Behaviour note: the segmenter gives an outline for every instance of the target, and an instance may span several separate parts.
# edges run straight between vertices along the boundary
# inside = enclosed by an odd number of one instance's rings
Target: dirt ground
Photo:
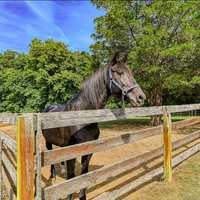
[[[144,139],[133,144],[124,145],[114,149],[99,153],[95,153],[92,158],[90,164],[90,171],[97,169],[104,166],[115,162],[130,156],[136,156],[152,150],[158,147],[162,146],[162,135],[157,135],[159,136],[154,136]],[[162,158],[147,164],[145,167],[134,170],[128,172],[124,174],[111,179],[107,182],[98,185],[89,189],[88,192],[88,200],[90,200],[95,197],[106,191],[111,191],[135,179],[139,174],[143,174],[147,170],[157,164],[161,162]],[[120,135],[126,133],[130,133],[136,130],[148,127],[147,125],[143,125],[137,126],[135,124],[131,125],[132,124],[124,125],[114,124],[109,127],[100,127],[101,131],[100,138],[106,138]],[[55,182],[49,179],[50,173],[50,166],[42,168],[42,186],[45,187],[50,185],[54,183],[63,182],[64,180],[65,174],[61,174],[60,169],[60,163],[56,167],[57,173],[57,177]],[[134,191],[120,198],[126,200],[146,200],[145,197],[141,198],[144,191],[146,192],[151,189],[153,182],[136,191]],[[173,141],[179,139],[195,130],[200,130],[200,124],[197,125],[173,131]],[[4,131],[13,138],[15,138],[15,127],[6,125],[0,124],[0,129]],[[76,165],[76,174],[80,174],[80,158],[78,158]],[[45,150],[44,140],[45,139],[41,138],[41,148]],[[185,149],[185,147],[176,152],[180,151]]]

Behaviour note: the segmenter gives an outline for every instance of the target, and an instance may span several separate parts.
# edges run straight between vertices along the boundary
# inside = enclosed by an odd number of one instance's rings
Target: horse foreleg
[[[52,179],[56,177],[56,173],[55,166],[53,165],[51,165],[51,170],[50,171],[51,173],[50,178]],[[48,142],[46,142],[46,146],[48,150],[52,150],[52,144]]]
[[[65,178],[67,178],[66,175],[66,169],[65,162],[63,160],[61,163],[61,174],[65,176]]]
[[[75,163],[76,159],[72,159],[72,160],[65,161],[67,162],[66,166],[67,164],[67,179],[71,179],[71,178],[75,177]],[[67,200],[72,200],[73,198],[73,194],[71,194],[67,196]]]
[[[88,172],[89,168],[89,163],[92,156],[92,154],[84,156],[82,156],[81,161],[82,166],[81,173],[82,174],[84,174]],[[86,188],[84,188],[80,190],[79,199],[82,200],[86,200]]]

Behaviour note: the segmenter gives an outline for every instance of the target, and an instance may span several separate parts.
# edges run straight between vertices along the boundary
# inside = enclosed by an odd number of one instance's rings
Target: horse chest
[[[76,132],[77,128],[75,127],[64,127],[62,128],[58,128],[48,129],[43,131],[43,135],[48,142],[57,146],[67,146],[69,143],[71,136]]]

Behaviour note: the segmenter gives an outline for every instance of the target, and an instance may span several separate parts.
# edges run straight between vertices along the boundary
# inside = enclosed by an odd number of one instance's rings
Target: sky
[[[103,15],[103,11],[97,10],[95,6],[91,4],[89,0],[59,0],[43,1],[35,0],[30,1],[10,0],[0,0],[0,53],[8,49],[13,50],[20,52],[28,52],[28,46],[33,38],[38,38],[44,40],[48,39],[52,39],[63,42],[69,45],[69,48],[74,51],[79,50],[84,51],[88,51],[90,45],[94,42],[90,36],[95,31],[93,21],[95,17]]]

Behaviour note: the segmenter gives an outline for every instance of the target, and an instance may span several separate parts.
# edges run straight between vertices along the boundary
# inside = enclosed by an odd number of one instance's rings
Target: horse
[[[127,62],[127,54],[121,52],[117,52],[109,64],[105,66],[100,68],[83,83],[81,88],[79,92],[70,100],[65,104],[61,105],[51,105],[45,108],[44,112],[54,112],[69,111],[95,109],[101,109],[105,107],[106,103],[110,96],[115,96],[119,98],[121,97],[123,102],[125,98],[129,99],[130,103],[134,106],[141,106],[146,98],[144,93],[139,85],[134,78],[132,72],[128,67]],[[97,123],[87,124],[88,125],[47,129],[43,131],[43,135],[46,141],[46,146],[48,150],[52,150],[52,145],[54,145],[62,147],[81,143],[98,139],[100,132]],[[67,180],[68,179],[75,177],[75,159],[66,161]],[[87,173],[88,171],[89,164],[92,154],[88,155],[82,156],[81,161],[81,174]],[[86,200],[86,188],[80,190],[79,197],[80,200]],[[55,178],[56,174],[54,165],[51,165],[51,174],[50,178]],[[73,200],[73,194],[67,195],[67,200]]]

